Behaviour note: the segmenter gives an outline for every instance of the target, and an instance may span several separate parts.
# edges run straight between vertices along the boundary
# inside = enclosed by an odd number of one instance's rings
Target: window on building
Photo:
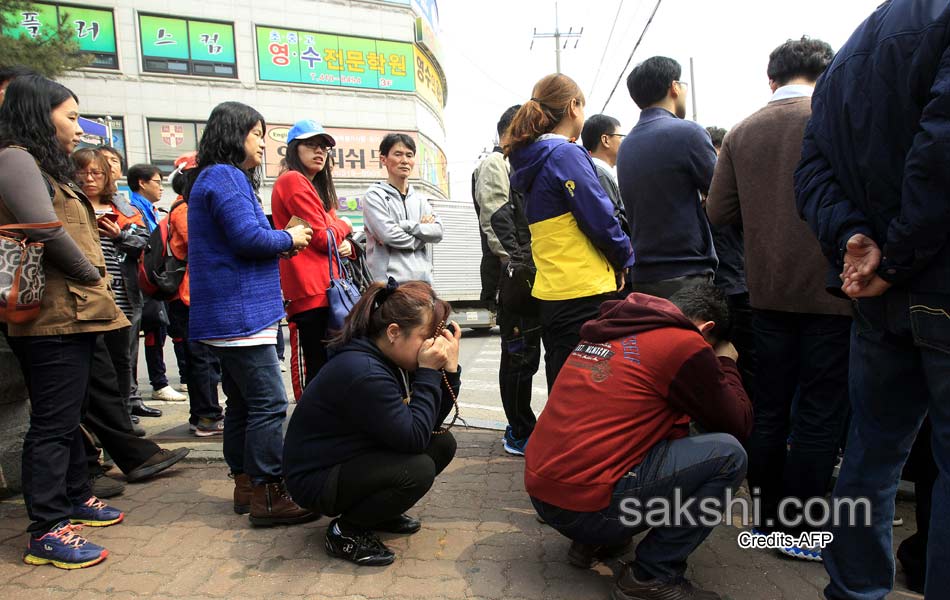
[[[162,120],[156,120],[148,119],[148,134],[150,162],[158,167],[165,173],[171,172],[174,168],[173,161],[183,154],[190,151],[196,151],[198,141],[205,128],[206,122]]]
[[[55,3],[33,3],[27,7],[7,15],[9,23],[13,25],[12,30],[7,29],[0,32],[4,35],[19,37],[26,36],[34,38],[42,38],[55,32],[58,23],[64,23],[73,28],[81,52],[94,58],[90,66],[95,68],[118,69],[114,18],[112,9],[84,7]]]
[[[233,23],[218,22],[152,15],[139,13],[139,25],[144,71],[184,75],[237,78]]]

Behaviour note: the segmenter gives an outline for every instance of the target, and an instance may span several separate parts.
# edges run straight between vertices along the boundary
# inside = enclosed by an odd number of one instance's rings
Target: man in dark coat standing
[[[946,598],[950,577],[945,558],[950,554],[950,235],[950,4],[942,0],[892,0],[881,5],[851,36],[817,84],[812,103],[813,115],[805,131],[801,162],[795,174],[797,205],[817,236],[837,280],[829,280],[829,287],[856,300],[850,360],[850,392],[853,414],[844,460],[834,494],[838,498],[867,498],[870,504],[852,511],[858,523],[833,526],[834,540],[823,554],[831,581],[824,593],[828,599],[883,599],[893,586],[894,574],[891,523],[899,476],[923,420],[929,411],[932,428],[933,454],[939,473],[933,494],[925,591],[926,598]]]

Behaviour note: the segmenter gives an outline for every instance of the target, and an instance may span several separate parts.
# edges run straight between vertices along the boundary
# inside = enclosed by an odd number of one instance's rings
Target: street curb
[[[181,462],[209,463],[218,462],[224,462],[223,449],[223,441],[214,441],[170,440],[152,439],[164,449],[173,450],[180,448],[187,448],[191,451]],[[500,428],[494,422],[474,420],[467,426],[458,426],[457,428],[464,431],[503,431],[504,427]]]

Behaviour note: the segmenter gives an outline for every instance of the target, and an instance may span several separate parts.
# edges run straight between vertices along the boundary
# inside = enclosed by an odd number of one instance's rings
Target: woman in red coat
[[[336,141],[315,120],[304,120],[296,123],[289,131],[287,153],[282,165],[282,172],[275,184],[271,197],[274,228],[285,228],[293,216],[302,219],[312,227],[314,234],[310,244],[291,259],[280,262],[281,283],[291,332],[292,379],[295,397],[300,397],[306,384],[310,382],[327,360],[325,340],[330,337],[327,330],[329,312],[326,291],[329,281],[328,235],[333,235],[342,256],[351,256],[352,248],[346,237],[352,230],[349,219],[336,217],[337,197],[332,178],[332,150]]]

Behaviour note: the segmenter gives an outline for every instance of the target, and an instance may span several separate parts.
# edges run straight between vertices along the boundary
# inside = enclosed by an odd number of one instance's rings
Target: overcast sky
[[[628,70],[622,70],[655,5],[657,0],[559,0],[558,5],[560,31],[584,29],[576,50],[572,39],[561,53],[561,71],[576,80],[587,96],[586,115],[604,112],[619,119],[625,131],[635,125],[639,111],[626,91],[625,78],[631,67],[653,55],[666,55],[679,61],[684,67],[683,79],[689,80],[689,58],[693,56],[698,121],[705,126],[714,125],[729,128],[770,100],[766,69],[769,52],[787,39],[807,35],[827,41],[835,51],[882,0],[663,0]],[[536,80],[555,71],[554,41],[540,38],[530,50],[533,28],[539,33],[553,32],[555,24],[554,0],[440,0],[439,5],[448,93],[446,112],[447,152],[453,200],[470,201],[470,177],[481,149],[490,147],[498,118],[508,106],[526,101]],[[605,111],[604,105],[621,72],[623,77]]]

